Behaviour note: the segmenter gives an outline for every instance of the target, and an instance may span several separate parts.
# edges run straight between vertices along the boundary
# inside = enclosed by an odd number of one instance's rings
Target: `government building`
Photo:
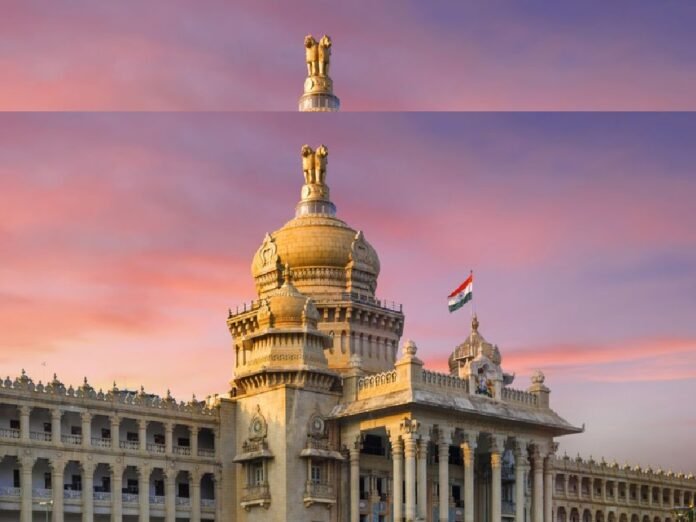
[[[583,432],[553,410],[544,374],[540,370],[521,386],[503,369],[501,349],[485,339],[479,319],[473,316],[469,335],[451,351],[448,374],[426,369],[415,342],[401,339],[405,317],[401,306],[377,298],[380,258],[365,234],[340,220],[327,183],[328,147],[301,147],[297,176],[300,198],[292,218],[279,229],[265,235],[250,264],[257,292],[256,299],[229,312],[227,320],[235,360],[231,385],[223,395],[184,402],[138,390],[95,390],[87,380],[74,387],[54,378],[50,383],[35,382],[26,372],[0,382],[0,521],[41,522],[156,522],[398,522],[675,522],[674,509],[694,503],[696,480],[690,475],[557,456],[557,438]],[[338,110],[339,104],[328,76],[331,39],[305,39],[308,74],[300,110]]]

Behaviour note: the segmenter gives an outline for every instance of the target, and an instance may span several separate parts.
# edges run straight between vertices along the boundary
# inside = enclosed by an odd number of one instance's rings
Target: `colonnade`
[[[188,511],[191,522],[201,522],[201,481],[204,475],[210,474],[214,482],[216,503],[221,503],[220,478],[217,473],[167,467],[153,467],[149,464],[130,466],[119,463],[102,463],[108,466],[110,474],[111,493],[97,500],[111,502],[111,522],[121,522],[123,515],[123,478],[126,468],[135,466],[139,481],[137,502],[140,522],[150,522],[150,505],[152,501],[150,493],[150,474],[156,469],[161,469],[164,480],[164,502],[165,522],[175,522],[177,509],[176,480],[180,472],[187,473],[189,481]],[[32,522],[33,500],[32,475],[36,458],[25,455],[17,457],[20,468],[20,522]],[[48,461],[51,474],[51,485],[50,508],[52,522],[63,522],[65,492],[63,488],[66,461],[58,459]],[[80,496],[82,518],[83,522],[93,522],[95,497],[94,488],[94,472],[99,463],[88,461],[78,462],[81,471],[82,489]]]
[[[398,429],[390,430],[392,470],[392,499],[391,506],[394,522],[412,522],[429,519],[427,491],[427,453],[431,435],[421,432],[418,421],[405,419]],[[553,486],[552,447],[550,443],[534,444],[527,440],[515,439],[513,443],[515,462],[515,482],[519,487],[515,487],[515,517],[517,521],[525,521],[525,473],[531,469],[532,477],[531,522],[553,522]],[[462,455],[464,482],[464,522],[475,522],[475,517],[481,517],[475,506],[475,469],[479,432],[472,431],[463,434],[459,433],[457,439]],[[502,460],[509,437],[499,434],[488,434],[487,453],[490,457],[491,485],[489,503],[484,509],[489,513],[491,522],[500,522],[502,518]],[[453,433],[434,430],[434,442],[437,448],[438,460],[437,474],[439,483],[438,510],[440,522],[449,520],[450,495],[449,456]],[[360,476],[360,443],[357,435],[356,442],[350,450],[350,522],[360,522],[359,484]]]

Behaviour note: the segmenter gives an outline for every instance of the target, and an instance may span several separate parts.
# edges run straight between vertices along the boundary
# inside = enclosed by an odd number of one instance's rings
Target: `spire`
[[[318,41],[311,35],[307,35],[304,40],[307,74],[304,85],[304,92],[299,101],[299,111],[304,112],[337,112],[340,106],[340,101],[333,93],[333,82],[329,75],[332,42],[329,36],[325,35]]]
[[[319,146],[315,150],[306,144],[301,147],[302,166],[305,182],[302,188],[301,196],[301,200],[296,209],[296,217],[312,214],[317,215],[325,215],[334,216],[336,212],[335,206],[330,200],[330,192],[326,181],[328,158],[328,148],[323,144]]]

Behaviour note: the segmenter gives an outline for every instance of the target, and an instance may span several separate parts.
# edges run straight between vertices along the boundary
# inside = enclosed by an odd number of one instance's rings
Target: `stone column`
[[[539,448],[535,446],[532,458],[533,475],[532,494],[532,522],[544,522],[543,518],[544,514],[543,503],[543,456],[539,453]]]
[[[392,448],[393,474],[392,488],[393,486],[392,503],[393,522],[400,522],[403,518],[403,458],[403,441],[398,435],[393,437],[391,442]]]
[[[416,449],[417,445],[415,433],[407,433],[404,437],[405,471],[406,492],[405,499],[406,507],[405,511],[406,521],[411,522],[415,520],[416,514]]]
[[[22,405],[24,406],[19,406],[20,420],[20,439],[23,441],[29,441],[30,437],[30,417],[31,407]]]
[[[63,506],[64,502],[64,463],[60,460],[52,460],[50,464],[52,473],[51,481],[52,489],[52,498],[53,502],[52,513],[52,522],[63,522],[64,518],[64,510]]]
[[[350,449],[350,483],[351,487],[350,494],[350,518],[351,522],[359,522],[360,518],[360,500],[359,496],[360,492],[360,448],[361,444],[360,439],[360,435],[357,435],[355,440]]]
[[[120,464],[111,464],[110,467],[112,475],[111,480],[112,515],[111,522],[122,522],[122,493],[123,471],[123,466]],[[112,429],[112,438],[113,440],[114,433]]]
[[[139,447],[140,451],[145,452],[147,451],[147,431],[148,421],[144,419],[138,419],[138,423],[139,433],[138,431]]]
[[[32,522],[32,473],[35,460],[34,457],[28,456],[21,456],[19,459],[19,463],[21,467],[20,485],[21,489],[20,512],[20,522]]]
[[[191,450],[191,455],[197,458],[198,454],[198,440],[199,426],[190,426]]]
[[[146,465],[137,468],[138,477],[139,509],[139,522],[149,522],[150,518],[149,493],[150,468]]]
[[[176,479],[177,473],[176,469],[170,468],[164,470],[165,486],[165,522],[175,522],[176,500]]]
[[[439,518],[441,522],[447,522],[449,519],[449,499],[450,495],[449,478],[449,441],[445,434],[440,431],[440,437],[438,443],[438,461],[439,483]]]
[[[121,419],[115,415],[110,419],[111,423],[111,435],[112,447],[115,451],[119,451],[120,431],[120,421]]]
[[[171,422],[164,423],[165,433],[165,452],[167,455],[171,455],[173,451],[173,431],[174,427]]]
[[[91,447],[91,425],[92,413],[86,412],[81,412],[82,434],[82,446],[86,448]]]
[[[94,502],[94,490],[93,483],[95,466],[93,462],[89,461],[80,463],[82,474],[82,522],[93,522],[94,516],[94,510],[93,506]]]
[[[554,455],[550,452],[544,460],[544,518],[545,522],[553,522],[553,465],[552,460]],[[591,492],[593,490],[593,484],[591,480],[590,485]]]
[[[518,440],[515,447],[515,521],[524,521],[525,507],[525,471],[527,466],[526,441]]]
[[[201,492],[200,488],[201,482],[201,474],[197,471],[189,472],[189,481],[191,493],[191,515],[190,522],[201,522]]]
[[[52,409],[51,412],[52,436],[52,440],[54,444],[62,444],[61,427],[62,411],[59,409]]]
[[[429,438],[423,435],[418,442],[417,453],[417,515],[419,519],[425,520],[428,512],[427,501],[427,453]]]
[[[501,468],[502,462],[503,438],[493,436],[491,439],[491,504],[490,508],[491,516],[491,522],[501,522],[502,485]]]
[[[466,437],[461,447],[463,455],[464,473],[464,522],[474,522],[474,472],[476,441],[477,433],[469,433]]]

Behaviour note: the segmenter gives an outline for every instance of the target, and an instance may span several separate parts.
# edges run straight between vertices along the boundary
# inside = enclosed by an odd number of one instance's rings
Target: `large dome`
[[[267,234],[253,259],[251,268],[259,296],[263,296],[282,285],[283,266],[287,264],[292,269],[294,285],[303,293],[313,297],[348,292],[374,296],[380,269],[379,259],[375,250],[365,239],[362,233],[353,229],[335,216],[335,207],[329,198],[329,189],[320,173],[314,173],[308,169],[305,173],[305,184],[302,189],[302,198],[297,207],[296,216],[277,231]],[[307,154],[319,154],[323,146],[319,147],[316,152],[305,146]],[[322,159],[328,154],[324,146]]]

